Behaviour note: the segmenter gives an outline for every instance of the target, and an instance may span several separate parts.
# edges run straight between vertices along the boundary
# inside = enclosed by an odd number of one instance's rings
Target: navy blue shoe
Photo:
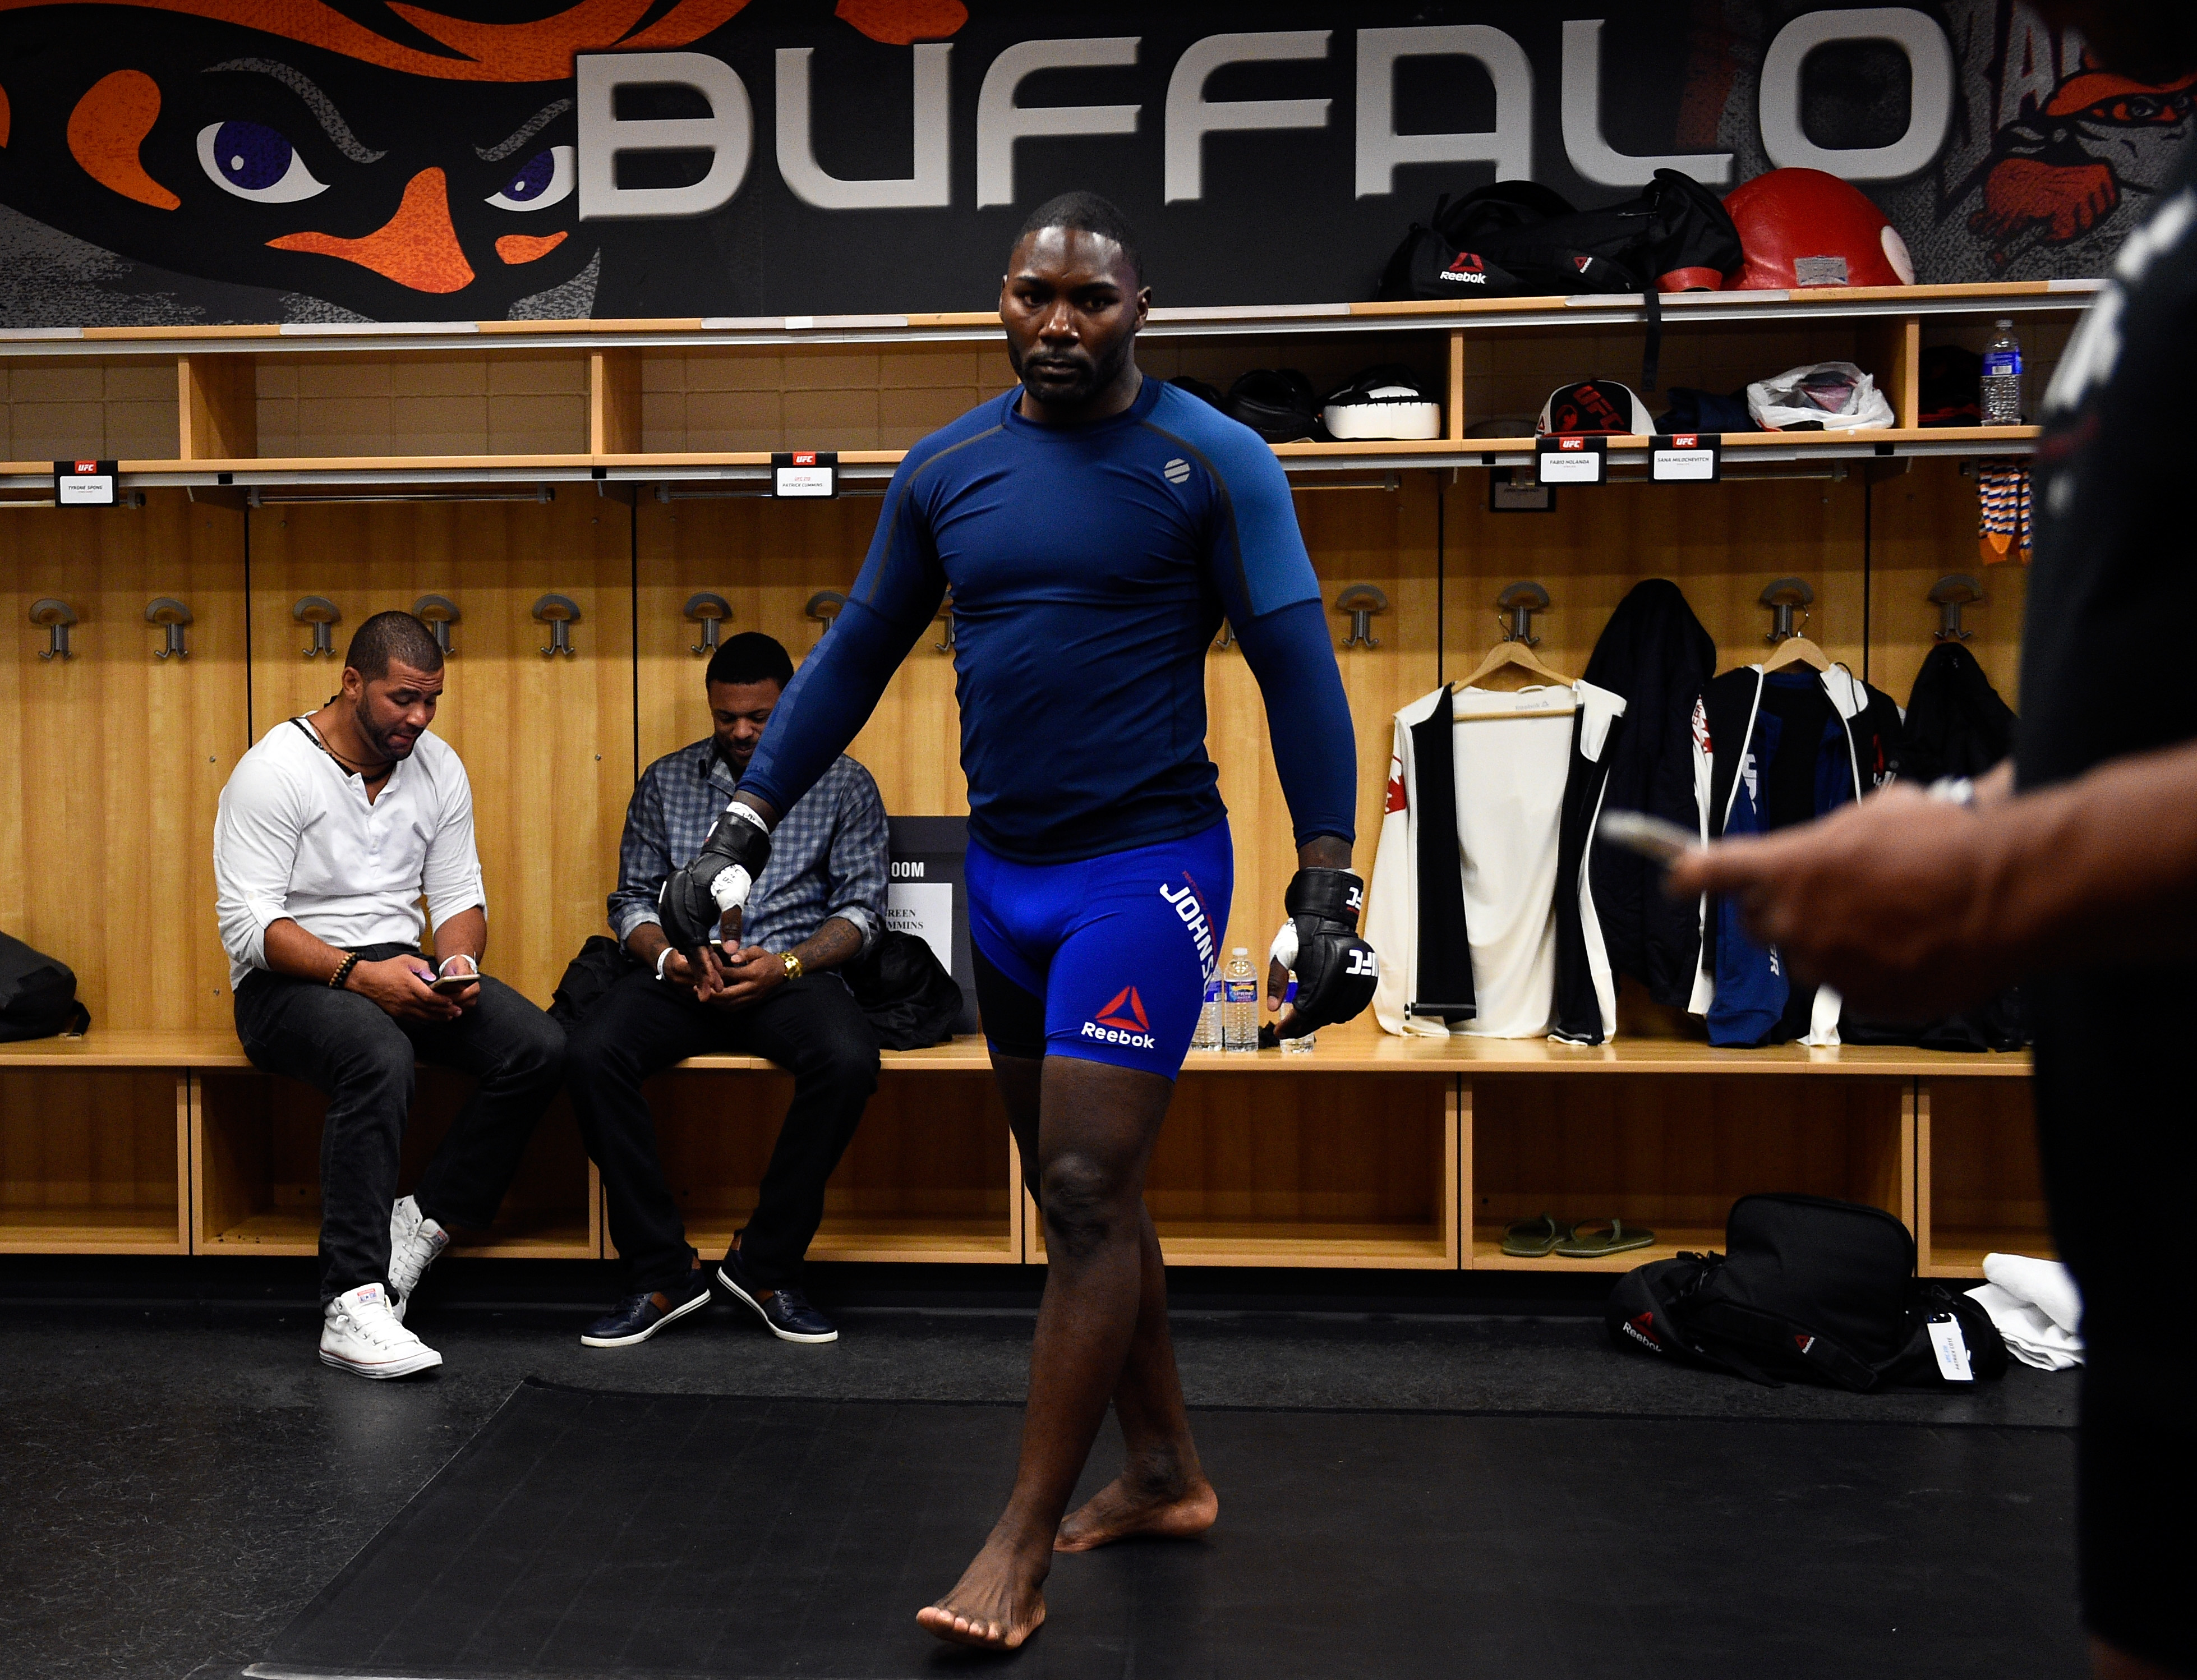
[[[777,1338],[797,1343],[817,1344],[836,1341],[838,1334],[835,1326],[809,1301],[798,1288],[780,1287],[768,1292],[749,1275],[741,1262],[737,1248],[728,1253],[716,1272],[717,1281],[736,1299],[752,1309]]]
[[[588,1325],[581,1336],[583,1346],[607,1348],[631,1346],[645,1341],[667,1325],[709,1305],[710,1290],[706,1274],[695,1269],[683,1283],[668,1290],[637,1293],[623,1299],[614,1310]]]

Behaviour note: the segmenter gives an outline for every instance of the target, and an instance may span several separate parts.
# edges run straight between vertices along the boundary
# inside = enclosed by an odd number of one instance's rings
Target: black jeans
[[[772,1289],[797,1283],[804,1254],[822,1218],[826,1184],[851,1139],[877,1081],[879,1062],[877,1039],[843,981],[830,973],[788,982],[745,1009],[729,1011],[697,1002],[690,990],[642,971],[625,976],[593,1006],[571,1034],[565,1075],[583,1137],[606,1190],[609,1229],[635,1291],[658,1290],[682,1277],[695,1258],[676,1202],[665,1180],[642,1081],[689,1055],[723,1053],[761,1055],[794,1074],[795,1089],[760,1189],[758,1204],[737,1240],[744,1268],[758,1282]]]
[[[391,1214],[398,1181],[401,1140],[409,1112],[418,1060],[474,1075],[480,1080],[427,1167],[414,1196],[422,1213],[443,1224],[484,1230],[491,1224],[541,1113],[555,1095],[564,1068],[564,1034],[557,1024],[521,994],[484,976],[478,1005],[454,1022],[400,1022],[364,996],[262,970],[246,976],[234,999],[237,1034],[255,1066],[310,1083],[329,1098],[322,1138],[322,1301],[388,1277]],[[364,960],[381,960],[412,947],[384,944],[362,949]]]

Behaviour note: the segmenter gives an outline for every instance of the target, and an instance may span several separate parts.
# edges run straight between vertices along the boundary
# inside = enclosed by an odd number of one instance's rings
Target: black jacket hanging
[[[1901,765],[1902,775],[1920,786],[1945,777],[1980,777],[2004,760],[2012,750],[2016,717],[1997,693],[1968,649],[1949,640],[1935,646],[1922,663],[1910,698]],[[1852,1043],[1914,1045],[1925,1049],[1974,1052],[2020,1049],[2029,1042],[2018,988],[2011,989],[1974,1008],[1926,1023],[1875,1020],[1846,1008],[1840,1021],[1840,1037]]]
[[[1903,773],[1910,781],[1924,786],[1944,777],[1980,777],[2004,760],[2012,750],[2015,718],[1966,646],[1948,640],[1936,646],[1924,661],[1915,681],[1906,716]]]
[[[1697,832],[1705,802],[1705,783],[1696,777],[1705,747],[1696,730],[1701,698],[1715,670],[1715,646],[1674,582],[1659,577],[1637,584],[1618,605],[1597,643],[1584,680],[1621,695],[1627,703],[1603,757],[1609,769],[1602,801],[1609,809],[1643,811]],[[1696,902],[1674,901],[1661,890],[1660,869],[1631,851],[1598,845],[1589,860],[1591,886],[1613,970],[1638,980],[1659,1005],[1685,1009],[1692,998],[1701,947],[1700,907]]]

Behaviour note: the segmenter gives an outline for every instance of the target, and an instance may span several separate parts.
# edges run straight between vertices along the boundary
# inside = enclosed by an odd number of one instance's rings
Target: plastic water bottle
[[[1298,1037],[1280,1039],[1280,1047],[1284,1052],[1296,1053],[1308,1052],[1314,1048],[1316,1033],[1308,1033]],[[1298,988],[1296,977],[1291,970],[1284,990],[1284,1012],[1297,999]]]
[[[1223,982],[1217,970],[1205,981],[1203,1002],[1191,1046],[1194,1050],[1215,1051],[1222,1048]]]
[[[2009,318],[2000,318],[1995,322],[1996,336],[1984,354],[1980,385],[1981,423],[1989,426],[2020,425],[2023,418],[2021,349]]]
[[[1258,980],[1247,947],[1237,947],[1232,950],[1225,974],[1225,998],[1222,1010],[1223,1049],[1229,1051],[1252,1051],[1257,1049],[1260,1005]]]

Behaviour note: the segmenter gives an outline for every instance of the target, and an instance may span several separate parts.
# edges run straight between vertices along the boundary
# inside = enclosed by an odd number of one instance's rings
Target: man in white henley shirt
[[[535,1124],[562,1080],[562,1030],[525,997],[479,970],[488,932],[468,780],[455,751],[427,731],[443,683],[442,654],[426,625],[406,612],[383,612],[362,623],[348,648],[340,692],[317,712],[277,724],[240,762],[221,796],[213,845],[220,930],[229,955],[238,1035],[254,1065],[310,1083],[329,1098],[322,1138],[322,1360],[365,1376],[402,1376],[442,1363],[403,1323],[413,1289],[454,1232],[486,1230],[513,1179]],[[411,1196],[396,1198],[401,1146],[419,1060],[454,1068],[479,1079]],[[439,963],[420,954],[424,895]]]

